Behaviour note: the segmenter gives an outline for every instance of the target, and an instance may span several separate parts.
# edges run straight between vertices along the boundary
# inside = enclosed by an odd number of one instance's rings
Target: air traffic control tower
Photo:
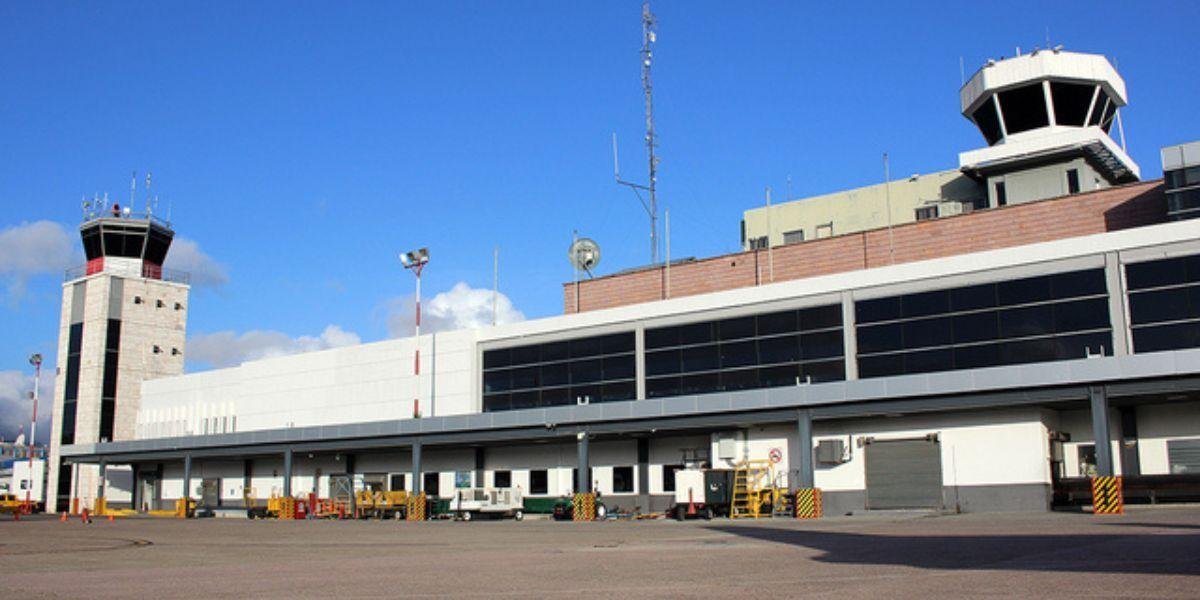
[[[134,439],[143,380],[182,373],[189,285],[187,275],[162,269],[174,235],[169,223],[148,214],[141,215],[96,201],[84,203],[84,219],[80,232],[87,263],[67,272],[63,293],[50,451],[47,510],[75,512],[82,508],[95,509],[95,497],[106,496],[111,506],[132,503],[136,476],[125,467],[108,469],[104,466],[63,464],[60,455],[61,444],[83,444]]]
[[[989,60],[960,90],[962,114],[977,126],[989,146],[959,154],[960,169],[986,186],[989,207],[998,207],[1138,181],[1140,170],[1126,152],[1119,110],[1127,104],[1125,82],[1105,56],[1061,51],[1058,47],[1000,60]],[[1110,136],[1119,131],[1120,144]]]

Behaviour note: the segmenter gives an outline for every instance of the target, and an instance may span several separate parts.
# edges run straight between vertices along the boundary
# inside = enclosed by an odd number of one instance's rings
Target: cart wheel
[[[515,521],[522,521],[523,519],[523,512],[522,510],[518,510],[514,513],[513,517]]]
[[[473,517],[471,512],[470,511],[466,511],[461,513],[461,520],[465,522],[467,522],[471,521]]]
[[[681,522],[686,520],[686,507],[682,505],[676,505],[674,513],[674,516],[676,520]]]
[[[714,516],[713,511],[711,507],[706,506],[703,511],[702,515],[704,520],[712,520],[713,516]]]
[[[606,518],[607,514],[607,510],[604,504],[596,504],[595,509],[595,516],[597,520],[602,520]]]

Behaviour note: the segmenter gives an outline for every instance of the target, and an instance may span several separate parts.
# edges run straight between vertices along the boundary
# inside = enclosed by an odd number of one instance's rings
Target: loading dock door
[[[943,504],[940,444],[934,435],[929,438],[896,440],[873,440],[865,446],[866,492],[868,509],[941,508]]]

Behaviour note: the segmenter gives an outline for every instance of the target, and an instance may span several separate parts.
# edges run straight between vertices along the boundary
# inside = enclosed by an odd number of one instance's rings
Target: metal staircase
[[[773,485],[773,464],[767,460],[746,460],[740,462],[735,466],[730,514],[730,518],[758,518],[772,516],[780,499]]]

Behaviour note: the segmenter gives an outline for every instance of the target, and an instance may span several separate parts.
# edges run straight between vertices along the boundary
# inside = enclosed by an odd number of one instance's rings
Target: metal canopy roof
[[[288,448],[300,452],[370,451],[401,448],[419,442],[425,445],[470,445],[572,439],[581,430],[601,436],[658,434],[791,421],[800,409],[810,409],[816,420],[1067,402],[1086,399],[1088,386],[1103,385],[1112,399],[1160,394],[1183,394],[1200,391],[1200,348],[1144,354],[877,378],[713,394],[451,416],[139,440],[62,446],[62,456],[69,462],[141,462],[183,458],[261,456],[281,453]]]

